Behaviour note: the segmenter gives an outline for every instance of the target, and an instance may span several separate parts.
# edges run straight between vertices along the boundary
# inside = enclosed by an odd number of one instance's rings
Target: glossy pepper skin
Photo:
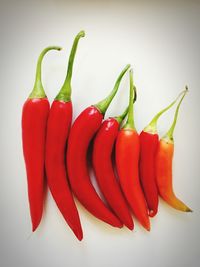
[[[67,166],[69,177],[70,183],[72,190],[82,205],[92,214],[99,219],[115,227],[122,227],[122,224],[116,216],[107,208],[98,195],[95,190],[90,180],[87,163],[87,154],[89,145],[92,139],[100,127],[105,113],[109,105],[116,93],[118,89],[121,80],[123,76],[127,70],[130,66],[128,65],[121,73],[116,83],[114,88],[108,97],[103,100],[97,104],[93,106],[87,108],[78,116],[73,125],[71,129],[68,142],[67,155]]]
[[[33,89],[29,97],[26,101],[23,106],[22,115],[22,134],[23,152],[25,161],[27,176],[28,192],[30,211],[32,223],[32,231],[36,230],[40,222],[42,217],[44,200],[45,180],[45,170],[44,166],[45,150],[46,128],[49,111],[49,102],[46,96],[42,85],[41,78],[41,66],[42,60],[44,56],[48,51],[54,49],[59,50],[62,48],[53,46],[45,48],[41,53],[38,59],[36,74],[35,84]]]
[[[82,31],[76,35],[71,51],[69,59],[67,75],[64,83],[60,91],[53,102],[50,110],[49,115],[47,126],[47,132],[46,149],[45,162],[48,186],[56,203],[64,218],[78,239],[82,240],[83,236],[82,229],[78,212],[71,192],[69,187],[66,170],[65,159],[65,153],[67,142],[68,135],[70,130],[72,118],[71,86],[71,82],[73,65],[74,59],[78,44],[79,39],[86,34]]]
[[[103,122],[95,138],[93,148],[93,166],[95,173],[96,178],[100,189],[108,203],[110,207],[118,217],[131,231],[134,227],[132,218],[128,207],[125,199],[123,195],[119,184],[115,175],[114,170],[112,164],[112,153],[119,130],[120,124],[125,116],[127,112],[125,109],[125,113],[118,117],[114,118],[109,118]]]
[[[150,230],[150,224],[146,202],[140,183],[139,176],[139,167],[140,141],[139,136],[135,129],[133,115],[133,93],[134,89],[133,82],[132,71],[130,71],[130,97],[128,117],[127,123],[125,125],[119,132],[116,143],[116,165],[120,183],[122,189],[128,203],[135,216],[141,224],[145,229]]]
[[[180,101],[178,105],[175,113],[174,120],[171,127],[164,137],[161,138],[159,142],[156,158],[156,180],[159,193],[159,194],[163,199],[167,203],[172,207],[178,210],[185,212],[191,212],[192,210],[187,206],[179,199],[176,196],[173,189],[172,174],[172,168],[174,149],[174,143],[173,134],[175,127],[179,110],[182,101],[188,90],[187,86],[185,92]]]
[[[144,131],[143,130],[140,134],[140,161],[139,165],[140,171],[140,177],[144,193],[148,207],[149,211],[149,216],[152,217],[156,215],[157,214],[158,206],[158,194],[155,177],[155,159],[157,150],[158,142],[158,134],[151,134]]]
[[[158,192],[156,182],[156,157],[157,149],[159,142],[159,137],[157,131],[157,122],[161,115],[171,108],[176,102],[182,94],[182,92],[174,101],[165,108],[156,114],[149,124],[144,129],[140,134],[140,160],[139,164],[140,178],[141,183],[146,200],[149,212],[149,217],[153,217],[157,214],[158,208]]]

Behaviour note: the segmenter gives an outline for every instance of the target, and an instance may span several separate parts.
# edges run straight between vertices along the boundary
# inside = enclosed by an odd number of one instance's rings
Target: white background
[[[0,97],[1,101],[0,110],[1,129],[0,178],[0,266],[5,267],[23,266],[74,267],[97,267],[112,266],[116,267],[147,266],[182,267],[187,266],[196,267],[200,258],[200,236],[199,193],[200,187],[199,146],[200,56],[200,1],[66,1],[62,0],[54,1],[0,1],[0,31],[1,35],[0,50],[1,80]],[[24,102],[33,86],[37,56],[43,48],[50,45],[60,45],[64,48],[62,52],[50,51],[43,61],[43,84],[51,102],[60,88],[65,77],[68,56],[74,36],[83,28],[86,32],[86,36],[80,40],[74,67],[72,86],[73,90],[72,97],[74,108],[74,118],[86,107],[101,100],[112,88],[116,78],[127,62],[133,65],[135,83],[138,90],[138,98],[135,108],[135,118],[137,130],[141,131],[158,111],[173,100],[187,83],[190,91],[182,105],[175,133],[174,178],[174,186],[176,194],[193,209],[194,213],[186,214],[173,210],[160,200],[158,216],[151,220],[151,233],[145,232],[136,221],[133,233],[125,229],[115,229],[97,220],[91,216],[78,204],[85,240],[78,242],[59,212],[50,194],[48,194],[43,220],[36,233],[32,234],[28,206],[25,169],[22,152],[21,137],[21,109]],[[105,117],[118,115],[127,104],[129,83],[127,75],[123,80],[118,93]],[[170,125],[175,110],[171,110],[159,120],[159,133],[163,135]]]

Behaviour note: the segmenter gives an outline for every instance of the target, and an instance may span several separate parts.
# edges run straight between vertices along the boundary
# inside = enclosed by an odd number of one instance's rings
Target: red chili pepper
[[[140,134],[140,162],[139,166],[140,172],[140,178],[149,211],[149,215],[150,217],[154,217],[157,213],[158,207],[158,192],[156,184],[156,173],[155,166],[156,154],[159,141],[159,139],[157,131],[157,122],[161,115],[168,110],[176,103],[180,96],[183,92],[182,92],[172,103],[158,113],[156,115]]]
[[[71,87],[71,82],[73,66],[74,59],[78,44],[80,38],[85,36],[85,33],[82,31],[77,34],[74,41],[69,59],[67,75],[63,85],[60,91],[53,102],[50,110],[47,127],[46,154],[45,162],[48,185],[55,201],[58,207],[64,218],[79,240],[82,240],[83,236],[81,225],[78,212],[71,192],[69,186],[67,178],[65,162],[65,154],[66,144],[69,132],[71,126],[72,116]]]
[[[129,64],[121,73],[117,80],[113,90],[106,98],[97,104],[89,107],[84,110],[77,118],[74,123],[71,129],[68,142],[67,157],[67,166],[71,187],[77,198],[86,209],[95,216],[101,220],[113,226],[118,227],[122,227],[122,224],[112,213],[104,204],[100,198],[97,194],[90,180],[87,165],[87,155],[88,147],[92,139],[97,131],[100,127],[105,113],[108,107],[116,93],[118,89],[121,80],[123,76],[130,66]]]
[[[130,213],[125,199],[123,195],[119,184],[116,178],[112,164],[112,153],[119,129],[121,123],[127,114],[129,108],[127,108],[122,115],[117,117],[109,118],[103,122],[95,138],[93,148],[93,165],[97,181],[100,189],[108,203],[111,208],[122,222],[131,230],[132,230],[134,226],[132,218]]]
[[[139,136],[135,128],[133,114],[133,94],[134,90],[133,79],[132,71],[130,71],[130,95],[128,116],[128,120],[124,126],[119,132],[116,143],[116,165],[120,183],[125,196],[134,214],[141,224],[149,231],[150,229],[150,224],[148,215],[146,202],[140,185],[139,176],[139,172],[138,167],[139,161],[140,145]]]
[[[179,109],[183,99],[188,91],[187,86],[186,89],[176,109],[176,110],[173,122],[170,128],[166,134],[160,139],[157,152],[156,161],[156,180],[160,196],[171,206],[176,209],[185,212],[191,212],[192,210],[187,206],[179,199],[176,196],[173,189],[172,178],[172,164],[174,149],[174,140],[173,135],[177,120]]]
[[[43,86],[41,80],[41,66],[42,60],[45,54],[50,50],[61,50],[61,48],[56,46],[52,46],[44,49],[41,53],[38,59],[37,66],[35,84],[33,89],[30,95],[24,104],[22,114],[22,132],[23,150],[27,174],[28,190],[29,201],[30,211],[32,223],[32,231],[35,231],[38,226],[40,222],[42,217],[44,197],[44,186],[45,188],[44,179],[44,163],[45,149],[46,127],[49,110],[49,103],[44,91]]]

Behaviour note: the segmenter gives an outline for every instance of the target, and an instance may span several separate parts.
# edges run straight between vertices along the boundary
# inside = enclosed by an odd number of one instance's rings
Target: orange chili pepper
[[[179,109],[183,99],[188,91],[188,90],[187,86],[185,92],[183,95],[176,109],[173,122],[170,128],[166,134],[160,139],[157,152],[156,161],[156,180],[159,193],[159,194],[169,205],[178,210],[185,212],[191,212],[192,210],[187,206],[179,199],[176,196],[173,189],[172,174],[172,163],[174,151],[174,140],[173,135],[177,120]]]
[[[135,128],[133,114],[133,101],[134,87],[133,82],[132,71],[130,71],[130,95],[129,104],[128,119],[126,123],[123,127],[119,132],[117,137],[116,146],[116,165],[120,184],[125,197],[129,205],[135,216],[145,229],[150,230],[150,223],[148,215],[147,204],[140,184],[139,175],[139,169],[138,169],[140,149],[140,143],[139,136]]]

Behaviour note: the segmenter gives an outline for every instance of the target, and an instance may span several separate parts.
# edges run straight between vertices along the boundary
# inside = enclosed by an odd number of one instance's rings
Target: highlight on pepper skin
[[[139,136],[136,130],[134,120],[134,105],[133,103],[135,88],[133,81],[132,69],[129,73],[130,77],[130,90],[129,103],[128,118],[125,124],[119,132],[116,142],[116,166],[120,184],[125,197],[133,213],[138,220],[144,228],[148,231],[150,231],[150,222],[148,214],[147,206],[145,198],[142,189],[140,185],[138,163],[139,165],[140,145]]]
[[[80,31],[76,36],[74,40],[69,58],[66,78],[63,85],[60,90],[52,104],[50,109],[47,126],[46,147],[45,162],[47,181],[49,187],[53,197],[57,205],[65,220],[72,230],[78,239],[78,240],[82,240],[83,234],[80,220],[78,211],[74,201],[72,193],[69,187],[65,163],[65,151],[67,143],[67,140],[71,126],[72,118],[72,114],[71,87],[71,83],[73,67],[75,57],[78,45],[80,38],[85,37],[85,31]]]
[[[174,150],[174,140],[173,135],[174,131],[177,121],[180,106],[184,98],[188,91],[187,85],[181,99],[178,104],[175,112],[174,119],[170,128],[166,134],[161,138],[159,143],[158,148],[156,159],[156,175],[158,190],[160,195],[165,201],[167,203],[172,207],[178,210],[185,212],[192,212],[192,210],[184,203],[179,199],[176,196],[174,192],[172,180],[172,165]]]
[[[61,50],[61,47],[55,46],[49,46],[43,50],[39,56],[37,63],[35,81],[34,87],[28,98],[23,106],[22,115],[22,137],[23,151],[26,169],[27,177],[28,193],[30,212],[32,224],[32,231],[34,232],[39,225],[42,218],[43,212],[45,189],[46,186],[45,181],[44,165],[45,155],[45,148],[46,128],[49,111],[49,102],[46,96],[43,86],[41,78],[41,67],[43,59],[47,52],[51,50]]]
[[[93,186],[90,180],[87,163],[87,154],[89,145],[95,135],[100,127],[106,111],[117,92],[119,88],[120,83],[123,77],[127,71],[130,67],[128,64],[121,72],[116,81],[113,89],[107,97],[96,104],[89,107],[84,110],[76,119],[71,129],[69,137],[66,158],[66,162],[69,178],[70,184],[73,192],[82,205],[92,214],[97,218],[115,227],[121,228],[123,224],[119,219],[103,202],[98,195]],[[82,134],[80,139],[80,133]]]
[[[150,217],[154,217],[157,213],[158,209],[158,191],[156,183],[156,155],[159,143],[159,138],[157,130],[157,124],[160,117],[167,111],[175,105],[179,98],[183,95],[184,91],[182,91],[175,100],[166,107],[157,113],[151,121],[144,129],[140,134],[140,158],[139,167],[140,175],[140,179],[144,193],[146,199]]]
[[[128,109],[126,108],[124,112],[120,116],[106,119],[102,124],[96,135],[94,140],[92,156],[93,158],[93,166],[95,174],[96,179],[100,189],[112,210],[125,225],[131,230],[133,230],[134,226],[132,218],[130,213],[129,208],[124,197],[119,184],[115,175],[114,170],[112,164],[112,153],[114,146],[118,133],[120,126],[126,115],[127,115]]]
[[[27,176],[28,196],[33,232],[37,229],[42,219],[46,184],[45,174],[47,178],[47,184],[56,203],[66,222],[80,242],[84,237],[78,210],[73,196],[95,217],[113,227],[120,228],[126,226],[130,231],[134,229],[133,213],[134,217],[146,230],[150,232],[150,218],[155,216],[158,212],[159,196],[168,204],[175,209],[185,212],[192,211],[185,203],[176,196],[173,186],[173,178],[174,132],[181,104],[188,91],[187,85],[174,101],[157,113],[139,135],[135,126],[134,106],[137,96],[133,78],[132,68],[129,72],[130,89],[128,106],[121,115],[104,119],[105,114],[117,92],[121,83],[122,79],[130,68],[129,64],[121,71],[110,93],[101,101],[84,109],[77,117],[72,125],[73,108],[71,98],[72,87],[71,82],[75,57],[80,39],[85,36],[85,31],[80,31],[74,38],[68,62],[66,77],[61,88],[50,107],[49,102],[43,87],[41,76],[42,61],[47,52],[51,50],[62,50],[57,46],[50,46],[44,49],[38,57],[34,87],[23,106],[22,115],[22,135],[23,151]],[[164,136],[159,139],[157,128],[159,118],[177,103],[177,105],[171,126]],[[88,148],[92,143],[92,164],[99,189],[103,196],[104,200],[98,195],[90,179],[88,167]],[[115,162],[111,159],[115,151]]]

